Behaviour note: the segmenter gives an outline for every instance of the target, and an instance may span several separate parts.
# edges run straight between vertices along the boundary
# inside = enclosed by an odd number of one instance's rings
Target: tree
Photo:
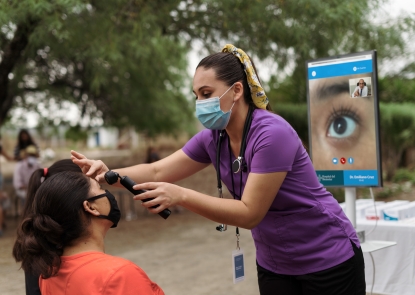
[[[180,129],[189,129],[186,124],[193,119],[193,113],[183,87],[186,74],[185,45],[163,31],[163,23],[159,21],[169,17],[170,5],[160,5],[162,1],[135,1],[119,0],[97,1],[66,0],[50,1],[24,0],[17,5],[16,1],[0,1],[0,22],[2,28],[0,46],[2,50],[0,68],[0,124],[4,122],[13,103],[26,109],[38,111],[52,121],[57,113],[49,110],[52,106],[63,108],[65,100],[76,103],[82,111],[83,116],[100,117],[109,125],[121,126],[131,125],[150,135],[162,132],[170,132]],[[66,118],[56,118],[54,124],[58,123]],[[179,1],[170,1],[175,7]]]
[[[186,96],[191,91],[186,91],[186,54],[195,40],[201,42],[205,53],[219,51],[225,43],[233,43],[260,59],[273,59],[278,65],[279,73],[287,71],[286,75],[275,74],[269,85],[270,90],[268,96],[274,101],[305,102],[305,63],[307,59],[366,49],[376,48],[382,58],[390,58],[404,50],[405,45],[401,34],[402,30],[412,31],[413,19],[409,17],[395,21],[388,20],[379,25],[369,21],[367,11],[375,11],[384,0],[301,0],[295,1],[273,0],[250,1],[246,0],[184,0],[108,0],[104,1],[90,0],[24,0],[20,1],[0,0],[0,55],[0,125],[4,122],[12,106],[22,106],[52,116],[56,114],[44,111],[53,105],[64,107],[63,102],[70,101],[77,104],[85,117],[100,117],[108,124],[118,126],[131,125],[151,135],[162,132],[168,133],[188,127],[193,118],[193,107]],[[55,119],[53,124],[58,124],[61,120]]]

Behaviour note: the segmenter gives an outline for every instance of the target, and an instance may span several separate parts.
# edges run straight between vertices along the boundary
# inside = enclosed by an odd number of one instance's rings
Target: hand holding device
[[[146,192],[146,190],[135,190],[134,191],[133,186],[137,184],[131,179],[127,176],[122,176],[122,177],[117,173],[111,170],[110,170],[105,173],[104,177],[107,183],[111,185],[117,182],[119,177],[120,183],[133,194],[136,195]],[[166,208],[162,211],[158,213],[159,215],[165,219],[166,219],[170,216],[171,212],[170,210]],[[155,198],[150,198],[142,200],[142,202],[146,202],[151,200]],[[160,206],[156,205],[149,208],[155,208]]]

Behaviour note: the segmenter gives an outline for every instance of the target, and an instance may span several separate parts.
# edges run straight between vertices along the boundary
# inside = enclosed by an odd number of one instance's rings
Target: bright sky
[[[384,4],[384,9],[388,12],[393,16],[398,16],[400,12],[401,13],[409,12],[410,13],[415,13],[415,1],[413,0],[390,0],[385,6]]]

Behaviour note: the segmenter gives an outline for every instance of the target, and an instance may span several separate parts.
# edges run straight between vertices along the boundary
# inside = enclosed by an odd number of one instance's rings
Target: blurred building
[[[115,128],[97,127],[88,132],[87,145],[88,148],[95,148],[99,147],[103,148],[126,149],[134,149],[138,147],[139,141],[139,137],[136,131],[132,128],[121,129]]]

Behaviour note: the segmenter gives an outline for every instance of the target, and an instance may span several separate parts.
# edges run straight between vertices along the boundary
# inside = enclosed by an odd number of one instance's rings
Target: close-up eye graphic
[[[359,122],[358,118],[355,112],[349,109],[345,109],[341,108],[340,110],[333,110],[330,116],[328,121],[327,136],[338,139],[345,139],[351,136],[355,133],[358,126]]]
[[[356,123],[352,118],[346,117],[338,117],[330,124],[327,135],[331,137],[340,138],[344,138],[348,137],[352,135],[356,128]]]

